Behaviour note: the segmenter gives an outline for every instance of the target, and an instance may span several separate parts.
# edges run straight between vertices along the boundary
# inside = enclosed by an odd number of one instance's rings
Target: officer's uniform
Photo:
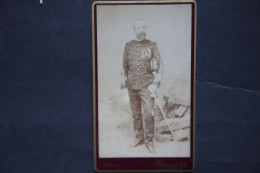
[[[154,118],[152,114],[153,107],[154,101],[147,89],[149,85],[153,83],[154,79],[154,75],[150,69],[150,62],[151,58],[156,58],[159,68],[162,62],[156,43],[145,39],[141,41],[134,40],[127,43],[125,47],[123,61],[123,71],[126,78],[126,88],[128,88],[128,92],[130,100],[130,104],[132,112],[133,119],[134,125],[134,129],[137,139],[144,140],[144,142],[152,142],[154,135]]]

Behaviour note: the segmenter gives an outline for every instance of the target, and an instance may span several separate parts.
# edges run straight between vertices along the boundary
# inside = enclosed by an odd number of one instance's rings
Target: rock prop
[[[155,105],[154,109],[155,119],[155,139],[159,142],[169,142],[174,140],[179,141],[184,141],[189,140],[190,136],[190,106],[189,97],[185,96],[184,92],[179,91],[178,92],[176,88],[172,87],[168,87],[166,91],[168,92],[164,93],[160,93],[163,94],[163,103],[161,103],[164,112],[167,118],[168,119],[164,119],[158,105]],[[167,120],[173,130],[174,136],[172,135],[170,130],[166,122]],[[177,81],[183,84],[183,86],[187,86],[189,84],[184,82],[186,81],[179,81],[181,80]]]
[[[155,129],[156,135],[155,139],[159,142],[164,142],[176,140],[180,141],[185,140],[189,138],[189,130],[182,130],[185,129],[190,128],[190,110],[189,106],[186,106],[182,105],[177,108],[172,109],[166,113],[167,117],[167,119],[163,119],[162,114],[157,109],[155,112],[155,120],[156,124]],[[167,124],[166,121],[168,121],[174,133],[174,137],[173,137]],[[173,138],[175,137],[176,139]]]

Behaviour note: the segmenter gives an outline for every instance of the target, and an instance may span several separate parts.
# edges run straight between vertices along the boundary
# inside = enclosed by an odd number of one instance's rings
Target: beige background
[[[160,53],[164,63],[164,82],[174,86],[178,92],[187,97],[190,95],[190,90],[191,60],[191,5],[183,5],[97,5],[97,21],[98,69],[98,89],[99,93],[98,97],[99,103],[99,147],[100,157],[154,157],[139,148],[135,150],[131,148],[124,148],[125,145],[129,145],[134,138],[132,128],[131,111],[127,108],[128,104],[126,91],[120,91],[120,73],[122,66],[122,60],[125,43],[135,39],[135,35],[133,29],[133,24],[136,19],[143,19],[147,25],[147,39],[156,42]],[[157,157],[184,157],[189,156],[189,143],[176,144],[176,148],[164,146],[165,149],[159,150]],[[182,83],[175,83],[179,80],[186,81],[185,87]],[[125,126],[119,127],[123,124],[126,123]],[[125,105],[117,107],[121,104]],[[120,110],[124,106],[124,110]]]

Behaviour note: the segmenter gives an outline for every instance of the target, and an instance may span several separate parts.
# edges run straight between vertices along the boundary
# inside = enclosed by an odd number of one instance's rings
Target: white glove
[[[156,97],[156,95],[157,89],[158,89],[156,84],[151,84],[150,86],[149,84],[148,90],[150,93],[151,97]]]
[[[127,78],[125,77],[121,77],[121,81],[120,86],[121,90],[126,89],[126,82]]]

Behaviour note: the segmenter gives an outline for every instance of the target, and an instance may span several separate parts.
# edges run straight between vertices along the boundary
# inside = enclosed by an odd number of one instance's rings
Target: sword
[[[158,106],[159,106],[159,108],[165,120],[167,125],[169,128],[174,139],[176,139],[176,137],[168,121],[168,119],[165,114],[158,100],[158,97],[156,93],[154,96],[154,97]]]

